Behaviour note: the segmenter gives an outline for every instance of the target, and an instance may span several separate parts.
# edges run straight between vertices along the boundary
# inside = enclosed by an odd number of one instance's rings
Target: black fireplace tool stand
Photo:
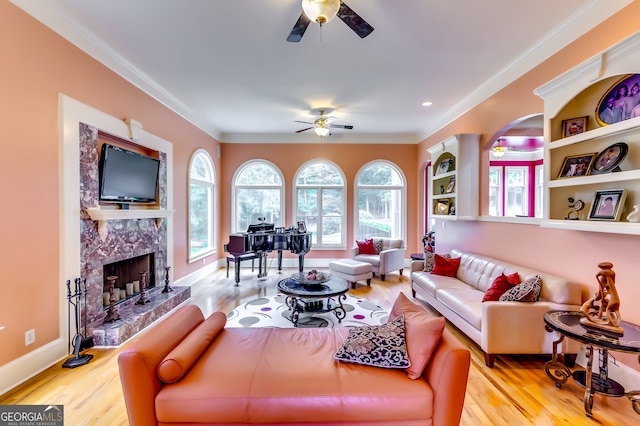
[[[62,367],[67,368],[75,368],[87,364],[94,356],[90,354],[80,354],[81,351],[94,346],[93,336],[84,337],[82,333],[86,334],[87,330],[86,305],[87,301],[87,290],[86,279],[74,278],[75,290],[72,294],[70,280],[66,281],[67,290],[69,326],[68,327],[68,335],[71,336],[71,307],[74,311],[76,332],[73,338],[69,340],[69,347],[73,346],[73,353],[74,357],[68,359],[63,363]],[[84,325],[81,329],[81,315],[84,310]]]

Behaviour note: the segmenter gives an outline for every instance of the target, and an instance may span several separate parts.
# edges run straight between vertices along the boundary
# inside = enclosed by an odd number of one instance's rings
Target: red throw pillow
[[[517,272],[508,276],[503,273],[495,279],[490,288],[488,289],[483,297],[483,302],[490,301],[498,301],[500,298],[500,296],[508,291],[516,285],[520,283],[519,279],[519,275]]]
[[[435,264],[433,269],[430,273],[437,275],[441,275],[451,277],[455,277],[460,263],[461,258],[447,258],[437,254],[434,255]]]
[[[373,243],[373,239],[367,239],[369,240],[361,241],[356,241],[359,250],[359,254],[377,254]]]

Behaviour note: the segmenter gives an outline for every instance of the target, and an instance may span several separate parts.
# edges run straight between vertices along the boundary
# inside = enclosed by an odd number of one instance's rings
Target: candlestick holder
[[[172,267],[168,266],[164,268],[165,270],[165,286],[162,291],[162,293],[167,293],[173,291],[169,284],[170,280],[169,276],[169,272],[171,268]]]
[[[119,277],[115,276],[108,276],[107,279],[109,282],[109,292],[110,296],[109,301],[109,309],[107,315],[105,319],[105,323],[113,322],[119,319],[119,316],[115,310],[115,300],[114,296],[115,286],[115,280]]]
[[[150,300],[146,298],[145,293],[147,272],[145,271],[143,272],[139,272],[140,278],[140,296],[139,300],[134,304],[138,305],[143,305],[150,302]]]

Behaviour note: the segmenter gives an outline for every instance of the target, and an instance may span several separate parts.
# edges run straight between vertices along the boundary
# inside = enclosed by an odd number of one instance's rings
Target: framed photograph
[[[455,181],[456,181],[455,177],[451,177],[449,181],[448,185],[446,189],[446,193],[453,193],[455,188]]]
[[[559,173],[558,178],[564,178],[580,176],[587,176],[590,172],[590,168],[594,158],[598,153],[590,153],[588,154],[584,154],[572,156],[567,156],[564,161]]]
[[[436,209],[435,213],[438,214],[443,215],[447,215],[449,212],[449,208],[450,204],[448,199],[443,199],[445,200],[438,200],[437,202]]]
[[[596,192],[591,208],[589,216],[589,220],[614,221],[618,221],[621,215],[626,197],[626,190],[622,189],[618,189],[614,190],[601,190]]]
[[[298,232],[301,233],[306,233],[306,226],[304,221],[299,221],[297,222],[298,228]]]
[[[452,164],[453,160],[450,158],[446,158],[448,159],[443,159],[438,165],[436,171],[436,175],[438,175],[449,172],[451,169]]]
[[[619,80],[605,92],[599,101],[595,113],[595,117],[598,124],[605,126],[636,117],[640,116],[640,107],[638,106],[640,99],[640,74],[632,74],[626,76]]]
[[[574,118],[562,121],[562,138],[575,135],[582,133],[586,130],[589,116],[584,116],[582,117]]]
[[[590,173],[593,174],[601,174],[620,171],[619,164],[623,161],[627,154],[628,150],[628,144],[621,142],[620,143],[616,143],[606,148],[596,156],[593,162]]]

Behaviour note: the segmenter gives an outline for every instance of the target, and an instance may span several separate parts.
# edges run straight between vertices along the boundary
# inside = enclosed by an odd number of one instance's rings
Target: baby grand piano
[[[229,274],[229,263],[234,262],[235,277],[236,287],[240,283],[240,262],[247,260],[259,260],[259,267],[258,278],[267,276],[267,257],[269,252],[277,251],[278,261],[278,271],[282,271],[282,250],[288,250],[298,255],[299,262],[299,272],[303,272],[304,257],[311,249],[311,238],[312,234],[294,227],[284,228],[277,228],[272,224],[261,222],[262,223],[249,225],[247,232],[229,235],[229,243],[224,245],[224,250],[230,254],[227,258],[227,278]]]

